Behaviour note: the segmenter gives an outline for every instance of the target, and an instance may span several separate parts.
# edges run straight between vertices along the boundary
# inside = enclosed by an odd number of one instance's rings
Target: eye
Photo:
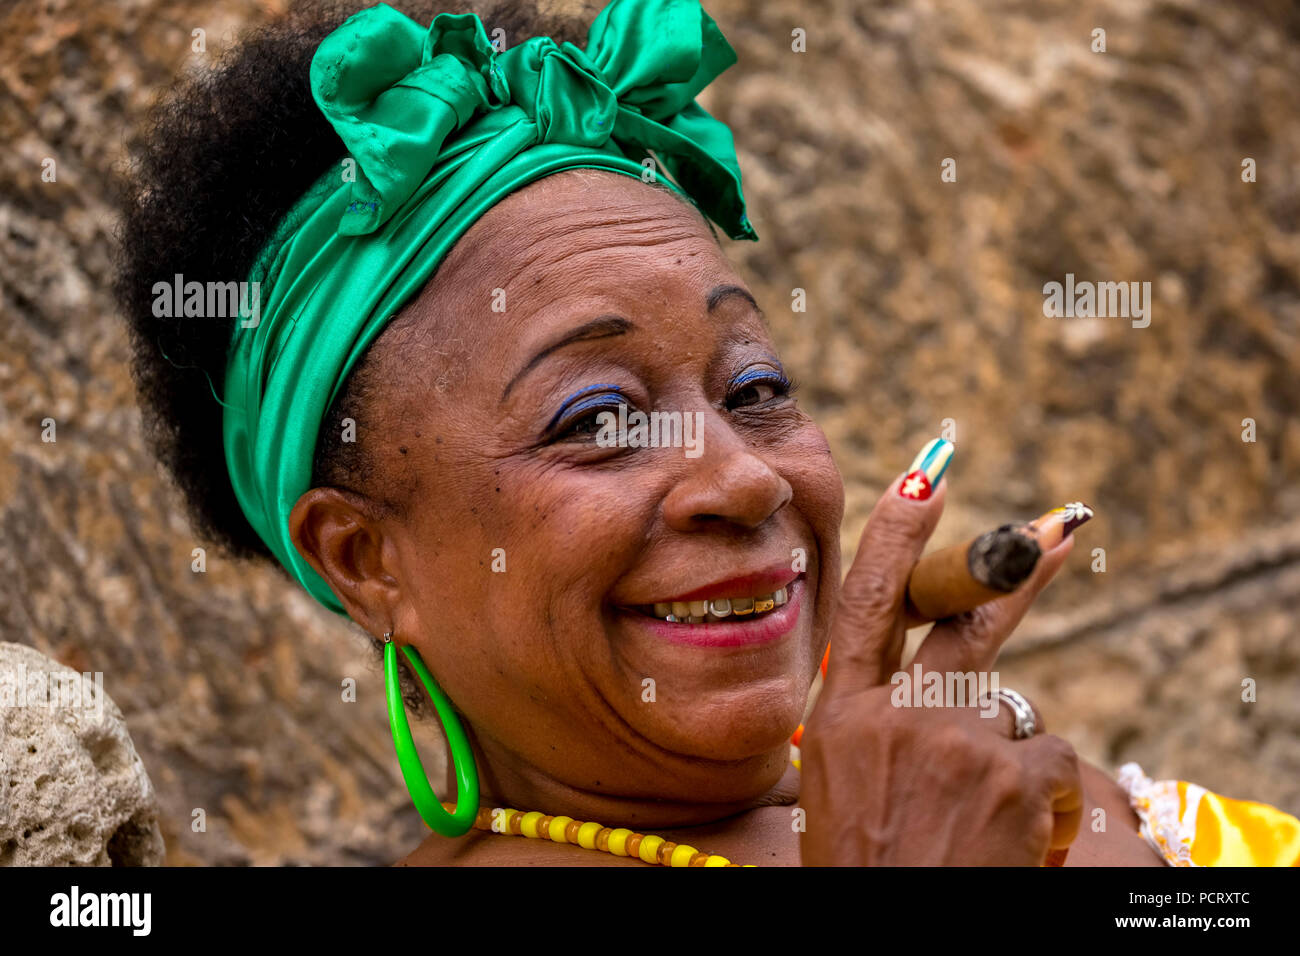
[[[618,414],[619,407],[629,405],[617,385],[598,384],[589,386],[570,396],[551,420],[544,433],[546,439],[550,441],[572,440],[577,441],[586,441],[598,434],[602,426],[600,415],[604,413]]]
[[[769,367],[750,369],[736,377],[730,385],[727,396],[727,407],[731,409],[765,404],[791,393],[794,387],[789,378],[777,370]]]
[[[554,434],[555,440],[588,440],[595,437],[602,427],[601,414],[606,412],[617,415],[619,406],[628,404],[620,398],[613,397],[613,399],[596,403],[590,406],[584,405],[585,411],[576,412],[573,416],[562,421],[556,429]]]
[[[732,393],[729,401],[732,408],[761,404],[772,399],[778,394],[776,385],[768,382],[758,382],[746,386]]]

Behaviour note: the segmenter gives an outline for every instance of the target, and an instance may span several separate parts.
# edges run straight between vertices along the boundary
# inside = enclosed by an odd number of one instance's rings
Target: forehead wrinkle
[[[565,263],[595,254],[619,250],[636,250],[668,245],[679,242],[703,239],[698,233],[689,231],[676,231],[670,234],[646,232],[640,235],[619,235],[617,243],[594,238],[597,227],[592,227],[593,240],[576,249],[572,244],[550,246],[546,243],[532,243],[530,256],[518,258],[519,264],[510,271],[503,286],[508,286],[517,282],[531,270],[550,272]],[[585,268],[599,268],[593,264]]]
[[[614,248],[661,245],[695,238],[711,244],[711,237],[706,236],[685,208],[673,209],[671,214],[652,206],[639,213],[622,204],[600,203],[552,213],[517,225],[502,223],[480,238],[484,241],[479,251],[486,257],[517,264],[508,275],[508,281],[514,281],[529,268],[552,266],[576,252]],[[539,196],[534,205],[546,208]],[[538,235],[534,225],[542,225],[542,234]],[[616,234],[617,240],[611,243],[611,232]]]

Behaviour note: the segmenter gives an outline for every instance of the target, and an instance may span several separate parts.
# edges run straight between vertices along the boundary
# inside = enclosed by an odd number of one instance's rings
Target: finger
[[[836,696],[880,684],[885,672],[883,661],[901,652],[904,633],[902,612],[907,579],[940,517],[947,490],[941,479],[952,454],[952,443],[939,439],[929,443],[906,473],[895,478],[869,515],[853,562],[842,584],[833,623],[824,695]]]
[[[1072,746],[1061,738],[1050,735],[1036,735],[1017,744],[1017,752],[1027,772],[1035,781],[1049,805],[1053,816],[1052,832],[1049,842],[1049,849],[1067,848],[1077,836],[1083,813],[1083,790],[1078,758]]]
[[[1003,644],[1024,616],[1035,599],[1060,570],[1073,547],[1075,538],[1069,537],[1042,556],[1029,579],[1014,592],[935,625],[922,642],[914,658],[926,670],[963,672],[972,670],[982,671],[991,669]]]

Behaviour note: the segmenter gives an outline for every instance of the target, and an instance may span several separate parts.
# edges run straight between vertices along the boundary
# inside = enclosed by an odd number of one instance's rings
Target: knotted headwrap
[[[310,488],[315,447],[322,423],[351,368],[402,305],[420,291],[457,239],[493,204],[531,181],[568,168],[598,168],[642,178],[649,157],[673,179],[666,184],[686,196],[733,239],[758,239],[747,219],[731,131],[694,102],[698,92],[736,61],[735,53],[697,0],[613,0],[590,26],[586,49],[538,36],[498,53],[477,14],[439,14],[426,29],[384,3],[353,16],[321,43],[311,63],[310,84],[317,103],[349,154],[319,179],[286,216],[250,271],[249,282],[257,282],[259,313],[242,312],[231,345],[225,381],[224,445],[232,486],[249,521],[280,561],[318,601],[338,613],[346,613],[325,582],[298,553],[289,535],[288,516],[299,497]]]

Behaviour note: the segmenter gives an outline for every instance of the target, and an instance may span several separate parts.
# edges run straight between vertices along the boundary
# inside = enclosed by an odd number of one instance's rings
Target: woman
[[[1135,776],[1128,791],[1009,709],[986,721],[974,707],[898,708],[890,700],[904,640],[903,586],[944,508],[943,469],[898,477],[876,505],[843,586],[838,557],[844,488],[821,431],[797,406],[757,304],[722,252],[710,218],[731,237],[752,239],[730,132],[693,100],[736,57],[696,0],[613,0],[590,27],[505,6],[479,18],[381,6],[296,14],[248,41],[220,73],[192,84],[166,105],[143,155],[126,219],[121,293],[135,334],[136,370],[159,452],[186,492],[196,525],[235,554],[273,558],[328,608],[347,615],[384,645],[394,732],[407,786],[434,834],[403,862],[423,864],[1040,864],[1069,847],[1068,864],[1163,865],[1191,851],[1144,800],[1152,785]],[[1015,594],[934,626],[915,658],[927,671],[989,671],[1000,646],[1070,553],[1067,536]],[[411,749],[397,679],[399,645],[432,696],[454,750],[439,807]],[[1255,863],[1300,857],[1300,824],[1275,810]],[[829,640],[829,672],[793,767],[788,746]],[[674,416],[663,443],[611,426],[636,414]],[[211,289],[245,281],[239,311],[213,309]],[[505,52],[493,48],[485,25],[504,30]]]

